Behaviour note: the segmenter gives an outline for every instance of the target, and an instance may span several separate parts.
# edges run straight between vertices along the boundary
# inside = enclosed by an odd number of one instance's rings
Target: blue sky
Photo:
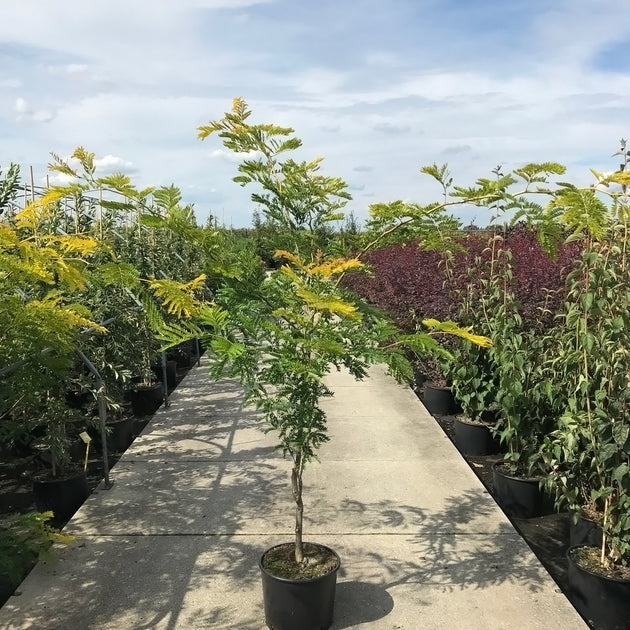
[[[447,162],[457,183],[468,186],[501,163],[504,172],[532,161],[554,160],[566,165],[572,180],[590,183],[589,166],[605,172],[616,169],[619,138],[630,135],[630,24],[627,0],[509,0],[175,0],[111,0],[107,2],[24,0],[4,4],[0,24],[0,167],[13,161],[34,169],[36,181],[43,184],[51,151],[67,157],[79,144],[96,153],[101,174],[126,171],[140,187],[176,183],[203,221],[210,212],[225,224],[249,225],[253,209],[248,192],[232,182],[237,164],[214,136],[203,142],[196,139],[197,127],[223,115],[236,95],[245,98],[253,112],[252,120],[292,126],[304,143],[300,158],[324,157],[322,172],[347,180],[353,199],[347,208],[363,219],[371,203],[401,199],[423,203],[440,198],[440,189],[418,170],[425,164]],[[463,211],[461,219],[483,225],[489,220],[478,210]]]

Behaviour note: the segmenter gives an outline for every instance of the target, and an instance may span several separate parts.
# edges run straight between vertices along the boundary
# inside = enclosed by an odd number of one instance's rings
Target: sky
[[[212,214],[221,223],[238,227],[250,225],[254,207],[248,196],[255,191],[231,182],[239,162],[214,135],[198,141],[197,127],[222,117],[237,96],[245,99],[253,113],[249,121],[291,126],[304,143],[295,159],[324,158],[320,173],[345,179],[353,198],[346,208],[361,220],[367,218],[370,204],[398,200],[425,203],[441,199],[440,185],[419,172],[422,165],[447,163],[457,185],[469,186],[501,164],[503,173],[533,161],[556,161],[568,167],[564,180],[590,184],[590,170],[617,170],[619,141],[630,134],[630,25],[628,0],[160,0],[109,0],[105,2],[66,0],[4,0],[0,16],[0,169],[19,162],[26,176],[32,166],[36,184],[44,184],[51,152],[66,157],[79,145],[97,154],[97,174],[127,173],[139,187],[177,184],[186,203],[193,203],[200,223]],[[462,222],[485,226],[490,218],[474,207],[457,213]]]

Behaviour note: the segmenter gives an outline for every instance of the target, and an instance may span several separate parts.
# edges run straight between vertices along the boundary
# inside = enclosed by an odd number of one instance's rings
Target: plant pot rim
[[[464,414],[455,414],[454,419],[460,423],[469,425],[490,428],[493,423],[485,421],[481,419],[472,419]]]
[[[151,381],[153,382],[147,384],[138,382],[140,383],[135,384],[134,389],[137,390],[149,390],[153,389],[157,387],[161,387],[162,383],[159,381]]]
[[[332,574],[337,572],[341,566],[341,559],[335,550],[321,543],[311,543],[305,540],[303,544],[310,544],[315,545],[328,551],[336,558],[337,564],[335,568],[320,576],[309,578],[287,578],[278,576],[266,569],[263,565],[263,559],[267,553],[279,547],[282,547],[288,544],[295,544],[291,540],[290,542],[280,543],[266,549],[260,556],[258,564],[261,571],[275,580],[279,582],[294,584],[311,584],[326,579]]]
[[[516,475],[499,470],[500,467],[506,466],[506,462],[503,460],[499,460],[492,465],[493,470],[497,470],[501,475],[507,478],[522,481],[533,481],[540,482],[541,477],[533,476],[522,476]]]
[[[429,381],[425,381],[423,385],[425,386],[423,387],[428,387],[433,389],[445,391],[449,391],[451,390],[450,386],[446,385],[440,385]]]
[[[105,423],[107,426],[112,425],[122,424],[123,423],[132,420],[132,416],[125,416],[121,418],[107,418]]]
[[[599,547],[592,545],[587,545],[581,544],[569,547],[566,552],[566,559],[570,562],[579,570],[597,578],[608,581],[626,585],[630,585],[630,578],[623,578],[607,575],[603,572],[595,572],[588,568],[583,566],[573,557],[572,552],[581,548],[587,548],[595,550],[599,555]]]
[[[603,513],[599,512],[595,512],[592,510],[586,510],[581,507],[573,511],[573,514],[576,515],[580,519],[591,522],[597,525],[602,525],[603,517]]]

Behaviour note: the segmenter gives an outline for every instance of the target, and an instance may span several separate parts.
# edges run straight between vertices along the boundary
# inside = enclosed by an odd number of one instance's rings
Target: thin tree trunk
[[[303,528],[303,513],[302,490],[302,471],[299,464],[300,458],[298,457],[292,470],[291,477],[292,491],[294,500],[296,504],[295,533],[295,559],[297,563],[301,563],[304,557],[302,536]]]

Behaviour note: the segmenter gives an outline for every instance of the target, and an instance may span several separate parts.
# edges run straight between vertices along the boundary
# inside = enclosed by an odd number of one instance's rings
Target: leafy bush
[[[47,523],[53,516],[52,512],[30,512],[26,514],[12,515],[4,518],[0,523],[0,576],[5,575],[14,587],[18,585],[36,560],[48,560],[52,555],[52,543],[73,544],[74,538],[51,527]]]
[[[461,232],[457,240],[462,250],[454,253],[449,273],[445,273],[444,254],[423,249],[423,244],[416,242],[405,245],[394,244],[368,254],[363,258],[370,270],[370,275],[356,273],[345,277],[346,286],[383,310],[405,329],[411,330],[424,318],[434,316],[441,319],[453,318],[461,309],[461,297],[465,291],[468,280],[467,270],[471,268],[482,270],[482,266],[475,260],[488,261],[490,256],[488,248],[488,231]],[[525,328],[548,329],[553,323],[553,316],[560,311],[566,293],[565,278],[579,256],[581,248],[577,242],[561,245],[553,258],[543,250],[535,231],[520,225],[507,231],[503,238],[502,248],[512,253],[514,278],[514,295],[521,307]],[[545,307],[545,315],[540,311]]]

